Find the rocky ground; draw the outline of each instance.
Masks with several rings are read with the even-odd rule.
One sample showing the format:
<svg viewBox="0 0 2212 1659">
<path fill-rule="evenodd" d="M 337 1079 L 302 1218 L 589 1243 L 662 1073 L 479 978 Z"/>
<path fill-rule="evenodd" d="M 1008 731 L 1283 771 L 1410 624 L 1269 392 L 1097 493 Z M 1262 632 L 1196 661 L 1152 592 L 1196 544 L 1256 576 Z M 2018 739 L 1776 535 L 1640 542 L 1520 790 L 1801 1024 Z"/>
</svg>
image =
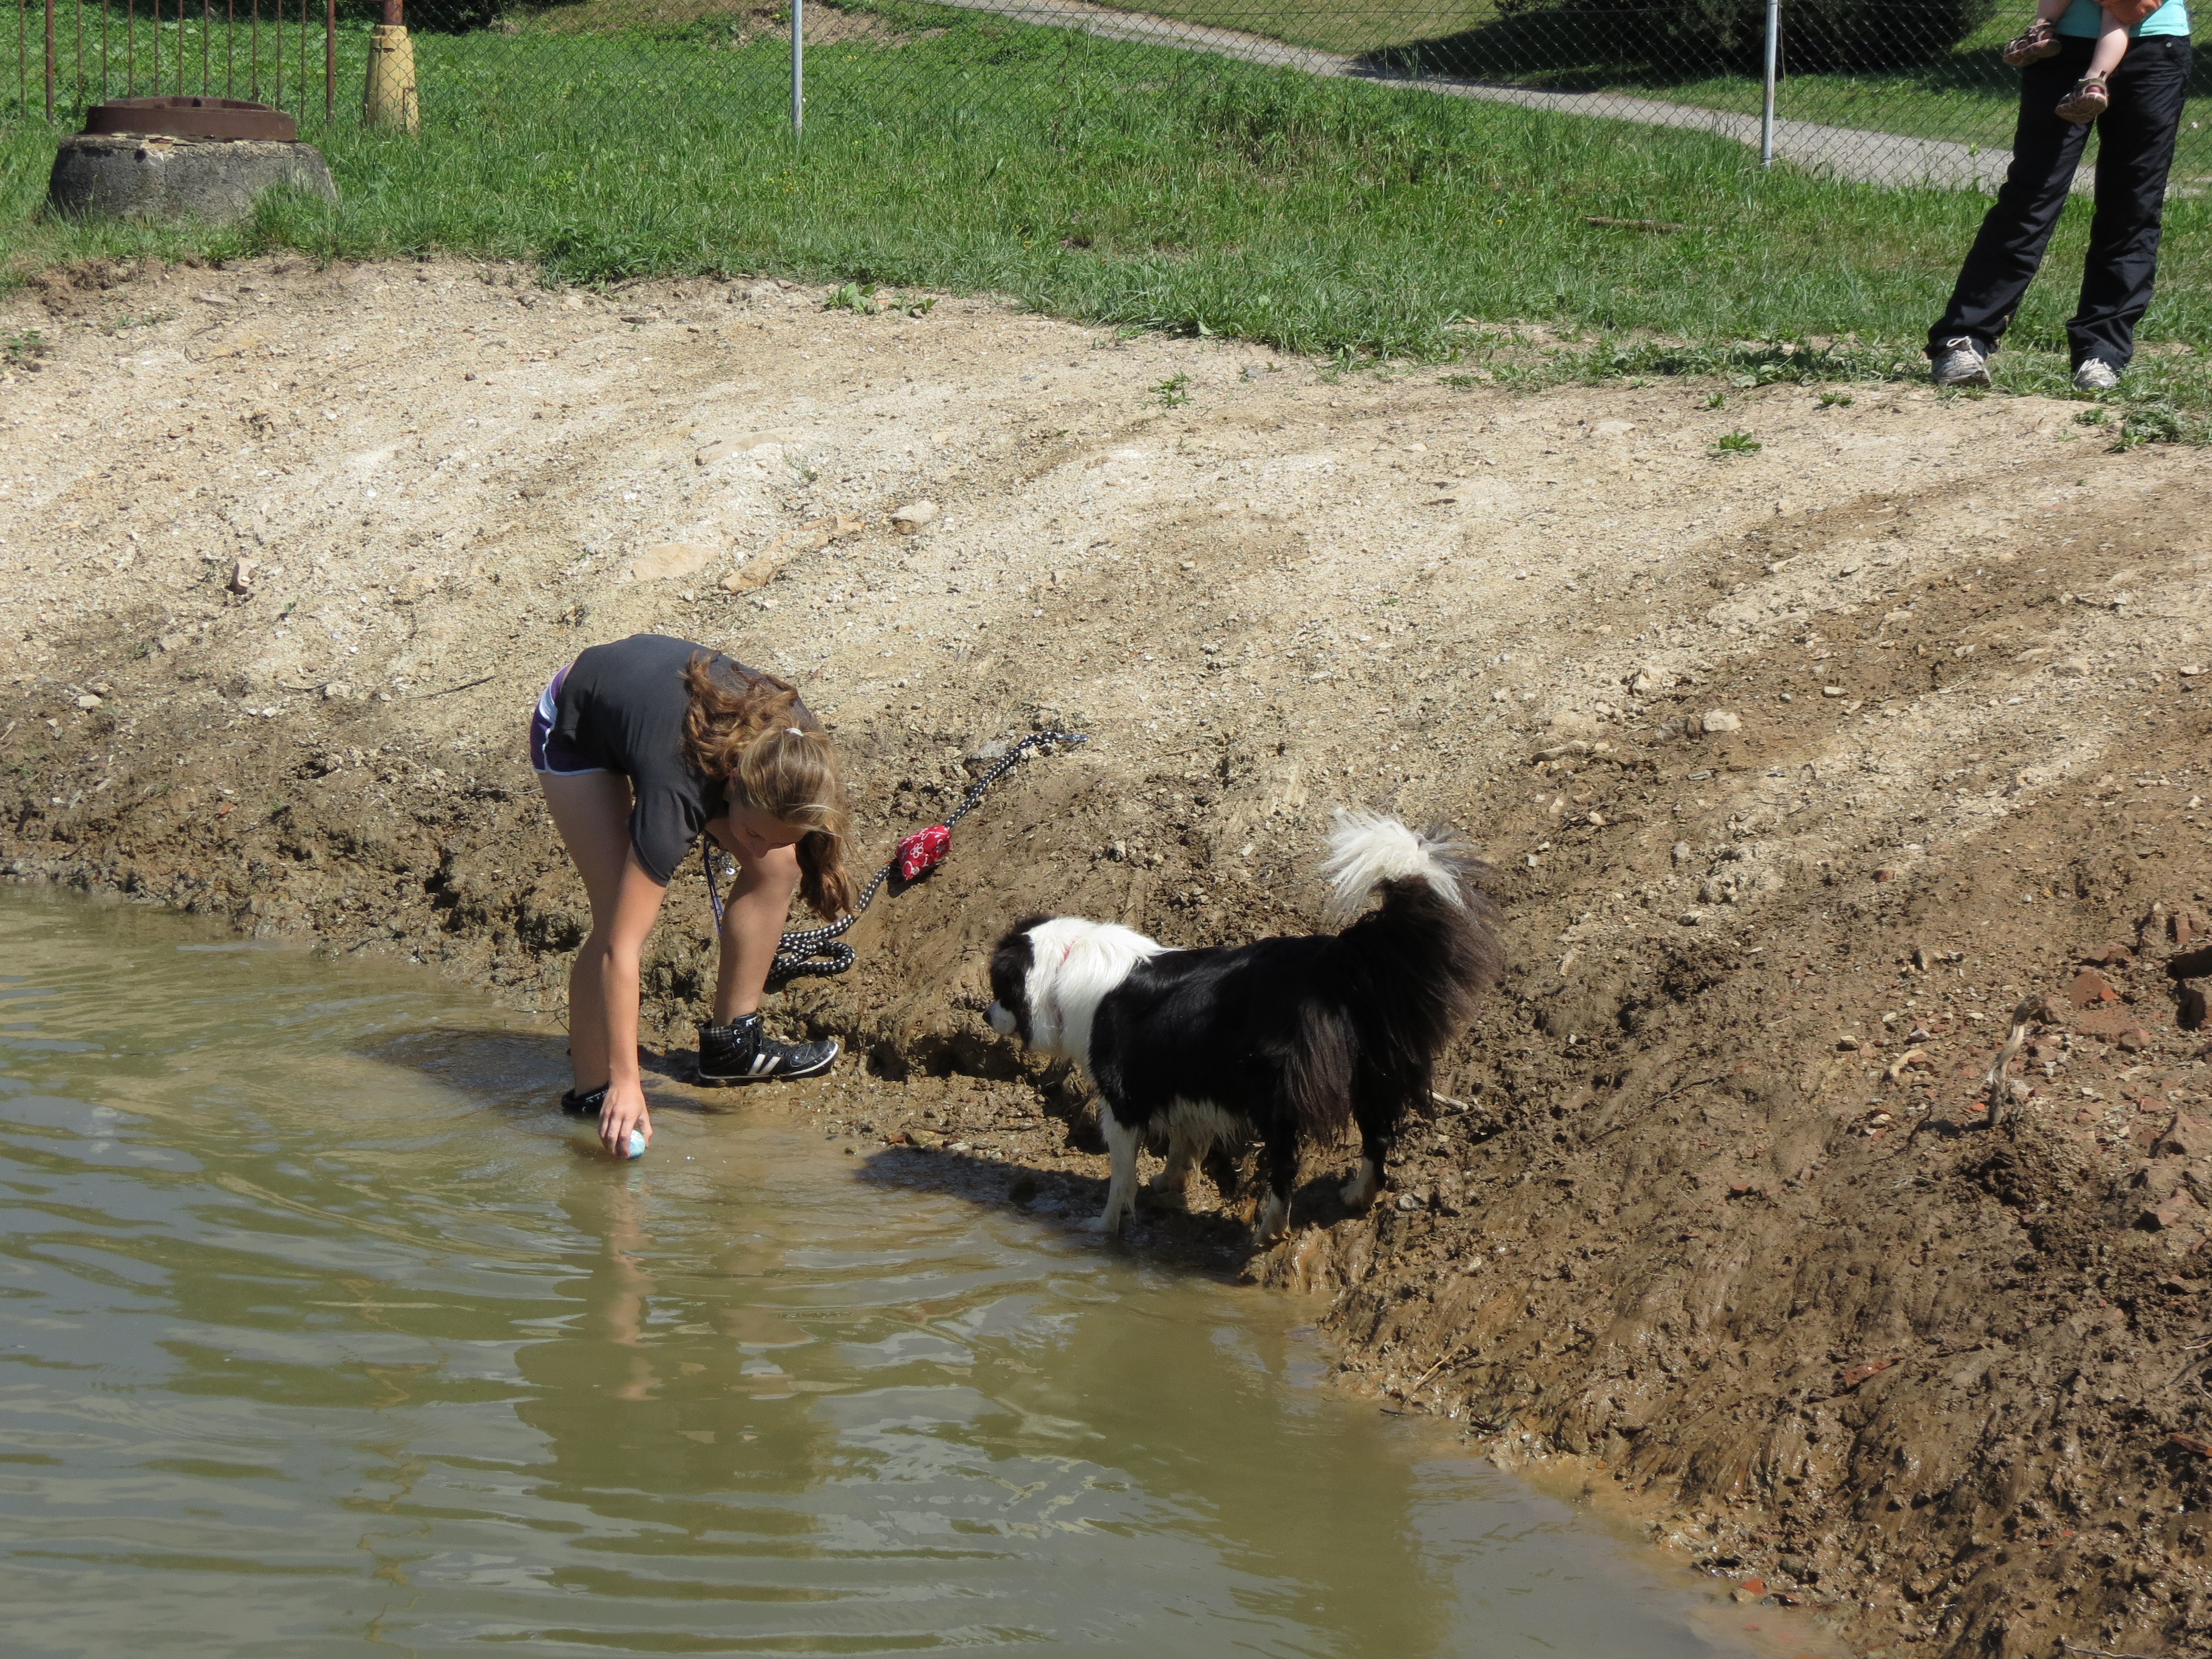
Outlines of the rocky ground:
<svg viewBox="0 0 2212 1659">
<path fill-rule="evenodd" d="M 2113 449 L 2076 405 L 1875 387 L 1573 386 L 1518 396 L 1422 372 L 1339 379 L 1244 343 L 1117 337 L 967 299 L 825 310 L 823 292 L 744 281 L 554 294 L 504 267 L 276 263 L 213 270 L 77 270 L 0 303 L 1 854 L 6 868 L 428 963 L 553 1014 L 585 911 L 526 770 L 523 723 L 537 688 L 582 645 L 645 628 L 681 632 L 790 676 L 837 733 L 871 847 L 939 817 L 1010 736 L 1071 726 L 1091 743 L 1022 766 L 957 832 L 948 866 L 856 927 L 859 968 L 785 993 L 779 1018 L 848 1039 L 858 1064 L 743 1109 L 809 1112 L 870 1170 L 1080 1219 L 1102 1196 L 1079 1083 L 1024 1062 L 982 1024 L 982 949 L 1012 917 L 1037 908 L 1115 917 L 1182 945 L 1313 926 L 1317 850 L 1333 804 L 1451 820 L 1490 852 L 1514 968 L 1445 1068 L 1378 1212 L 1346 1217 L 1327 1189 L 1346 1153 L 1317 1150 L 1287 1243 L 1252 1256 L 1231 1198 L 1142 1221 L 1131 1247 L 1328 1292 L 1347 1381 L 1462 1422 L 1498 1455 L 1612 1481 L 1741 1599 L 1806 1604 L 1863 1653 L 2202 1652 L 2212 1640 L 2203 1513 L 2212 1497 L 2206 1234 L 2212 1221 L 2212 1089 L 2204 1009 L 2212 476 L 2194 451 Z M 710 973 L 703 885 L 684 873 L 649 969 L 654 1053 L 677 1075 Z M 2020 1008 L 2027 1023 L 2002 1088 L 1982 1086 Z"/>
</svg>

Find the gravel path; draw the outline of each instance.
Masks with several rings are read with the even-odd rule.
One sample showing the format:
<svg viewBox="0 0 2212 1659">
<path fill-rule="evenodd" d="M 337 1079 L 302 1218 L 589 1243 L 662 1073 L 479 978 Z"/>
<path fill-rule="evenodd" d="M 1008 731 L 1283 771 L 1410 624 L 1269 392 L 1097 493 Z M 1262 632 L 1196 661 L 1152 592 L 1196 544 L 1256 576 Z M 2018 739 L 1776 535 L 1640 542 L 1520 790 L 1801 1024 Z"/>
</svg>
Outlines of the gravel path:
<svg viewBox="0 0 2212 1659">
<path fill-rule="evenodd" d="M 1398 74 L 1377 70 L 1357 56 L 1296 46 L 1269 37 L 1064 0 L 948 0 L 948 3 L 1042 26 L 1072 29 L 1105 38 L 1146 42 L 1329 76 L 1389 81 L 1438 94 L 1571 115 L 1708 132 L 1754 147 L 1761 141 L 1759 117 L 1609 92 L 1557 92 L 1461 77 Z M 1845 179 L 1896 186 L 1930 186 L 1994 191 L 2010 164 L 2010 150 L 1802 121 L 1778 119 L 1774 149 L 1778 158 Z M 2087 190 L 2094 173 L 2084 167 L 2075 187 Z"/>
</svg>

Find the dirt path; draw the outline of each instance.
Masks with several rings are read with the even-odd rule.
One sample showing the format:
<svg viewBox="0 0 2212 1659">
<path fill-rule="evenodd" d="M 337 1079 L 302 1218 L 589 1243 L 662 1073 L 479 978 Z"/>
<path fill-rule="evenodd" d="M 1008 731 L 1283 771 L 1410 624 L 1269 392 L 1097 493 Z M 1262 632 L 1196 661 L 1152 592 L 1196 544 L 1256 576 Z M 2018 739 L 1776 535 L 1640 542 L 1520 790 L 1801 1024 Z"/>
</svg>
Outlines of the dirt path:
<svg viewBox="0 0 2212 1659">
<path fill-rule="evenodd" d="M 945 0 L 960 9 L 991 12 L 1036 26 L 1072 29 L 1103 38 L 1136 41 L 1327 76 L 1376 81 L 1442 95 L 1504 104 L 1558 114 L 1707 132 L 1757 149 L 1765 142 L 1761 117 L 1621 93 L 1556 91 L 1472 77 L 1382 68 L 1365 57 L 1295 46 L 1269 36 L 1069 0 Z M 1774 156 L 1840 179 L 1891 186 L 1966 189 L 1994 192 L 2012 162 L 2008 149 L 1778 117 L 1772 130 Z M 2094 190 L 2094 167 L 2078 172 L 2074 190 Z"/>
<path fill-rule="evenodd" d="M 1081 1217 L 1098 1202 L 1073 1085 L 1030 1072 L 981 1022 L 980 946 L 1025 909 L 1081 909 L 1190 944 L 1312 925 L 1327 809 L 1350 802 L 1458 823 L 1494 856 L 1516 969 L 1446 1068 L 1441 1103 L 1374 1218 L 1331 1209 L 1317 1155 L 1291 1243 L 1246 1265 L 1257 1279 L 1334 1287 L 1348 1377 L 1469 1424 L 1500 1457 L 1582 1459 L 1742 1595 L 1808 1604 L 1862 1650 L 2002 1655 L 2202 1650 L 2212 1425 L 2199 1387 L 2212 1127 L 2192 981 L 2204 921 L 2211 483 L 2193 452 L 2113 453 L 2071 404 L 1867 387 L 1828 407 L 1811 387 L 1577 386 L 1520 398 L 1419 374 L 1338 382 L 1253 346 L 1108 335 L 969 301 L 862 317 L 766 282 L 552 295 L 500 268 L 280 264 L 66 280 L 0 307 L 0 337 L 37 328 L 52 350 L 0 380 L 0 621 L 13 645 L 0 699 L 4 867 L 425 962 L 551 1010 L 584 913 L 524 769 L 522 720 L 538 686 L 585 643 L 652 627 L 704 639 L 792 676 L 838 731 L 872 843 L 937 816 L 1000 739 L 1046 722 L 1087 728 L 1090 746 L 1020 769 L 960 832 L 946 870 L 856 928 L 860 969 L 789 992 L 782 1018 L 845 1036 L 868 1060 L 817 1087 L 718 1109 L 803 1110 L 900 1175 Z M 703 889 L 685 873 L 648 972 L 672 1068 L 708 980 Z M 2015 1003 L 2056 996 L 2013 1071 L 2026 1097 L 1995 1127 L 1972 1103 Z M 1233 1214 L 1149 1219 L 1136 1248 L 1243 1259 Z M 886 514 L 921 498 L 942 510 L 911 537 Z M 1762 449 L 1712 453 L 1738 428 Z"/>
</svg>

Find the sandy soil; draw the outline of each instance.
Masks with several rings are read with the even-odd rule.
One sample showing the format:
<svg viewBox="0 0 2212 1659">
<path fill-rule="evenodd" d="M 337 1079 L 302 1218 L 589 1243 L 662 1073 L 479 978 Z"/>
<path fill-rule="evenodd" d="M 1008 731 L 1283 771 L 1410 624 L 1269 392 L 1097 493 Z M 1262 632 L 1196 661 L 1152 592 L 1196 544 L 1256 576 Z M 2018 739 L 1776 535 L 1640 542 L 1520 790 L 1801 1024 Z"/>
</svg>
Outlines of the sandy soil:
<svg viewBox="0 0 2212 1659">
<path fill-rule="evenodd" d="M 647 628 L 697 636 L 793 678 L 838 733 L 872 845 L 938 817 L 1007 736 L 1066 723 L 1092 742 L 1021 768 L 957 833 L 948 866 L 856 927 L 860 968 L 786 993 L 779 1018 L 845 1036 L 865 1063 L 771 1098 L 663 1091 L 672 1109 L 810 1111 L 879 1178 L 932 1182 L 1079 1219 L 1100 1197 L 1079 1085 L 1013 1055 L 981 1022 L 982 945 L 1032 908 L 1111 915 L 1182 944 L 1312 926 L 1327 809 L 1350 802 L 1456 823 L 1492 854 L 1516 966 L 1442 1077 L 1440 1100 L 1374 1217 L 1336 1210 L 1316 1152 L 1289 1243 L 1252 1257 L 1231 1199 L 1144 1220 L 1132 1247 L 1329 1292 L 1348 1382 L 1457 1419 L 1507 1461 L 1560 1460 L 1644 1503 L 1659 1534 L 1756 1600 L 1802 1603 L 1867 1653 L 2200 1652 L 2212 1638 L 2203 1510 L 2212 1499 L 2204 1237 L 2212 1223 L 2212 1068 L 2200 1054 L 2204 916 L 2212 482 L 2196 452 L 2117 453 L 2067 404 L 1874 387 L 1824 408 L 1814 387 L 1577 386 L 1521 398 L 1419 374 L 1339 380 L 1246 344 L 1115 337 L 965 299 L 861 316 L 769 282 L 548 294 L 506 268 L 273 264 L 216 270 L 76 271 L 0 306 L 0 339 L 44 337 L 2 366 L 0 855 L 7 868 L 427 963 L 552 1012 L 584 910 L 526 775 L 522 724 L 538 686 L 583 644 Z M 650 964 L 654 1054 L 676 1076 L 709 975 L 703 887 L 685 872 Z M 2046 994 L 1996 1125 L 1977 1092 L 2019 1001 Z M 912 535 L 888 514 L 922 499 L 941 510 Z M 1711 453 L 1739 428 L 1759 452 Z"/>
</svg>

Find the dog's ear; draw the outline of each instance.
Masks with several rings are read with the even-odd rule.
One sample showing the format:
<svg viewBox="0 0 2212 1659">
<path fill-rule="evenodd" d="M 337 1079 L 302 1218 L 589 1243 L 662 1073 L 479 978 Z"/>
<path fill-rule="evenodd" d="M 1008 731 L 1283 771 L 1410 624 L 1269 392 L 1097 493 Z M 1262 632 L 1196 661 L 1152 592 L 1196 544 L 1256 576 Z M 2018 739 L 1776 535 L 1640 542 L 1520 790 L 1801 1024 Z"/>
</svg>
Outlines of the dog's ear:
<svg viewBox="0 0 2212 1659">
<path fill-rule="evenodd" d="M 1001 937 L 999 942 L 999 948 L 1002 948 L 1025 936 L 1036 927 L 1052 920 L 1050 915 L 1042 913 L 1030 913 L 1016 921 Z"/>
</svg>

